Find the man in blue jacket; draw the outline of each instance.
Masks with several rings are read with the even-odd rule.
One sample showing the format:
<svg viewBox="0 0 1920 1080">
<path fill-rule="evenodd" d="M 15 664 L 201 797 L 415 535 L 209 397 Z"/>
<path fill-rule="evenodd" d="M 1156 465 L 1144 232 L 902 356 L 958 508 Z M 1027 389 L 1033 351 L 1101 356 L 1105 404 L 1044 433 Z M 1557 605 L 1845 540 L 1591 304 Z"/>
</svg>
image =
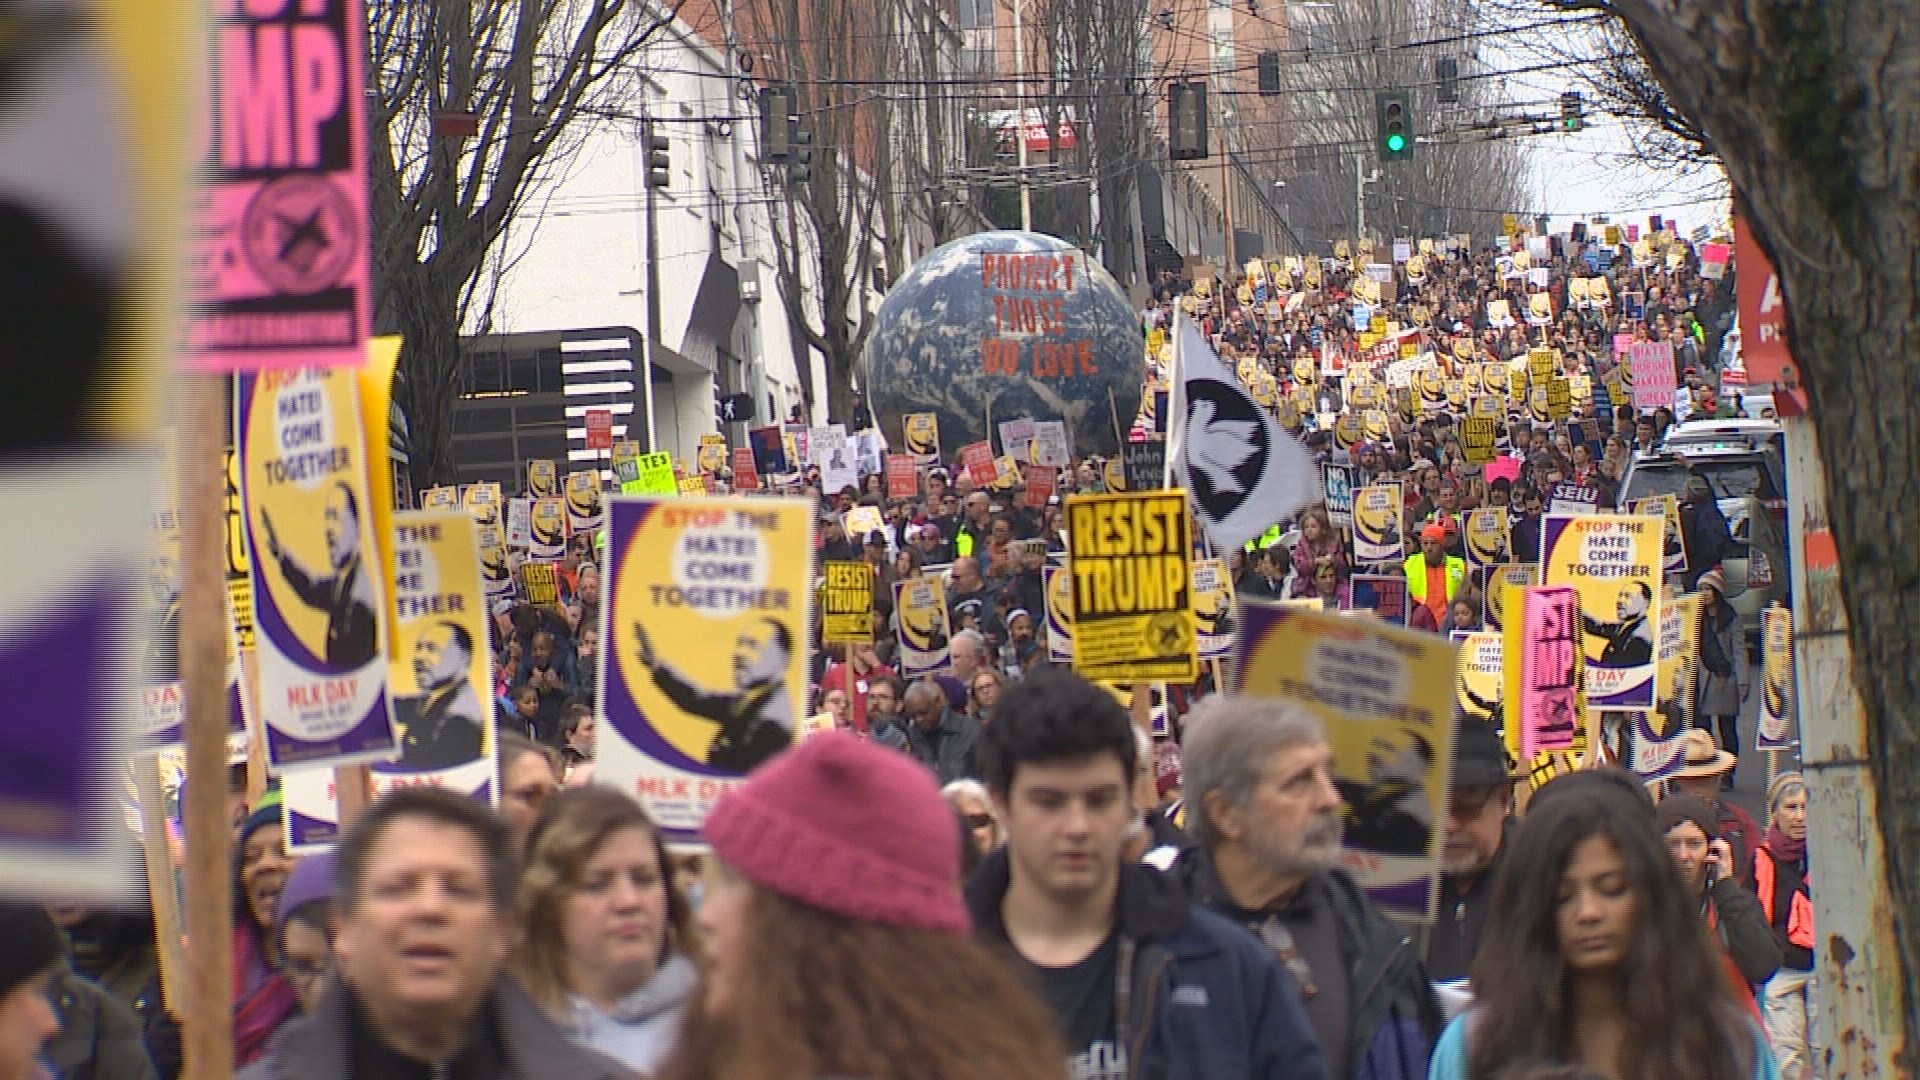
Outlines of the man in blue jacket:
<svg viewBox="0 0 1920 1080">
<path fill-rule="evenodd" d="M 1130 794 L 1139 763 L 1130 719 L 1111 694 L 1069 672 L 1043 668 L 1003 693 L 980 743 L 984 777 L 1009 841 L 979 868 L 967 891 L 974 926 L 1054 1009 L 1068 1049 L 1068 1076 L 1076 1080 L 1323 1080 L 1328 1074 L 1302 1003 L 1300 986 L 1261 944 L 1226 920 L 1189 905 L 1170 880 L 1120 854 L 1139 815 Z"/>
<path fill-rule="evenodd" d="M 1411 935 L 1380 914 L 1341 866 L 1342 804 L 1331 770 L 1333 756 L 1319 722 L 1290 702 L 1215 695 L 1189 712 L 1182 750 L 1187 829 L 1199 841 L 1171 868 L 1192 901 L 1252 930 L 1297 978 L 1332 1080 L 1424 1080 L 1443 1020 Z"/>
</svg>

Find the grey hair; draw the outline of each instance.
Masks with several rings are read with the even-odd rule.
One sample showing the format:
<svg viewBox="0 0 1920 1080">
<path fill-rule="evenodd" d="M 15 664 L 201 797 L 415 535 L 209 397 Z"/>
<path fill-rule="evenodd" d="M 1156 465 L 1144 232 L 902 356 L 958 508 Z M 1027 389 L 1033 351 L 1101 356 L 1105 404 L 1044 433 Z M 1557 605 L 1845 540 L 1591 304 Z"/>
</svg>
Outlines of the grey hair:
<svg viewBox="0 0 1920 1080">
<path fill-rule="evenodd" d="M 1216 694 L 1198 703 L 1188 715 L 1182 747 L 1183 794 L 1188 807 L 1187 828 L 1209 851 L 1217 847 L 1222 838 L 1206 809 L 1206 795 L 1219 790 L 1228 806 L 1247 807 L 1274 752 L 1296 746 L 1326 743 L 1323 725 L 1299 705 L 1276 699 Z"/>
<path fill-rule="evenodd" d="M 940 796 L 950 801 L 961 796 L 974 799 L 983 805 L 992 806 L 987 789 L 980 781 L 968 778 L 962 778 L 950 782 L 940 789 Z"/>
<path fill-rule="evenodd" d="M 952 646 L 965 642 L 969 647 L 969 654 L 984 660 L 986 655 L 986 644 L 984 636 L 976 630 L 966 629 L 951 636 L 950 643 L 950 651 Z"/>
</svg>

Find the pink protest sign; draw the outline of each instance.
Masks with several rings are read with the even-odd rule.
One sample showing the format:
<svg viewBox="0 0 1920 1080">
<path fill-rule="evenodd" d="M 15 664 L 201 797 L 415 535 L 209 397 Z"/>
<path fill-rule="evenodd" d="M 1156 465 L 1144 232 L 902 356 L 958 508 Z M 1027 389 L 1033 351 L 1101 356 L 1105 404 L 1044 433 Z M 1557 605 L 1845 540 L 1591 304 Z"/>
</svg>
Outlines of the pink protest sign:
<svg viewBox="0 0 1920 1080">
<path fill-rule="evenodd" d="M 1520 713 L 1522 761 L 1532 761 L 1537 753 L 1572 749 L 1580 720 L 1579 694 L 1580 658 L 1576 637 L 1579 599 L 1573 587 L 1529 587 L 1525 599 Z"/>
<path fill-rule="evenodd" d="M 1510 483 L 1518 483 L 1521 463 L 1516 459 L 1502 456 L 1483 465 L 1484 478 L 1489 482 L 1504 478 Z"/>
<path fill-rule="evenodd" d="M 1675 369 L 1673 346 L 1667 342 L 1637 342 L 1629 347 L 1628 360 L 1632 377 L 1634 407 L 1640 411 L 1672 406 L 1678 383 L 1678 375 Z"/>
<path fill-rule="evenodd" d="M 209 372 L 352 366 L 364 364 L 372 317 L 365 105 L 365 18 L 362 0 L 252 0 L 220 5 L 208 38 L 211 75 L 189 341 L 194 366 Z"/>
</svg>

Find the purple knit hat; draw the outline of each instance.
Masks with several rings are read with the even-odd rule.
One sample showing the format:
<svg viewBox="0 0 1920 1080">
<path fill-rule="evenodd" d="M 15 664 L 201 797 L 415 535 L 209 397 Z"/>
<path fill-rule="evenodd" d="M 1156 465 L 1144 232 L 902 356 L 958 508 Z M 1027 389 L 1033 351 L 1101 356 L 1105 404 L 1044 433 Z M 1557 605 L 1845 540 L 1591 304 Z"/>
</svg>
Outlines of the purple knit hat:
<svg viewBox="0 0 1920 1080">
<path fill-rule="evenodd" d="M 321 852 L 302 857 L 289 874 L 283 888 L 276 917 L 276 926 L 283 928 L 290 917 L 306 904 L 316 901 L 333 899 L 335 894 L 335 856 L 332 848 Z"/>
<path fill-rule="evenodd" d="M 796 901 L 857 921 L 966 936 L 971 926 L 958 889 L 960 841 L 951 811 L 941 797 L 933 775 L 911 758 L 848 733 L 830 732 L 809 737 L 753 773 L 746 783 L 723 797 L 707 819 L 704 834 L 716 856 L 753 882 Z M 887 828 L 874 828 L 875 820 L 888 822 Z"/>
</svg>

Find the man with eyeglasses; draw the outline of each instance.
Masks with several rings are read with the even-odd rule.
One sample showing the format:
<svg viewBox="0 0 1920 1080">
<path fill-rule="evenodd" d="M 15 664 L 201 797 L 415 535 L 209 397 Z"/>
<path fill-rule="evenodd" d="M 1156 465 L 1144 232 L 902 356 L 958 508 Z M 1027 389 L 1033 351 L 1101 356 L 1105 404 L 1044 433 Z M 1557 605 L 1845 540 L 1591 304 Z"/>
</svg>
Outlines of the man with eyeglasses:
<svg viewBox="0 0 1920 1080">
<path fill-rule="evenodd" d="M 1505 745 L 1499 733 L 1487 722 L 1469 719 L 1459 723 L 1441 862 L 1442 872 L 1438 917 L 1429 939 L 1428 972 L 1433 981 L 1444 982 L 1467 978 L 1482 937 L 1491 900 L 1492 884 L 1505 851 L 1507 824 L 1513 804 L 1513 787 Z"/>
<path fill-rule="evenodd" d="M 871 681 L 866 697 L 867 707 L 867 736 L 873 741 L 904 752 L 908 750 L 908 738 L 902 723 L 903 684 L 897 675 L 888 671 Z"/>
</svg>

